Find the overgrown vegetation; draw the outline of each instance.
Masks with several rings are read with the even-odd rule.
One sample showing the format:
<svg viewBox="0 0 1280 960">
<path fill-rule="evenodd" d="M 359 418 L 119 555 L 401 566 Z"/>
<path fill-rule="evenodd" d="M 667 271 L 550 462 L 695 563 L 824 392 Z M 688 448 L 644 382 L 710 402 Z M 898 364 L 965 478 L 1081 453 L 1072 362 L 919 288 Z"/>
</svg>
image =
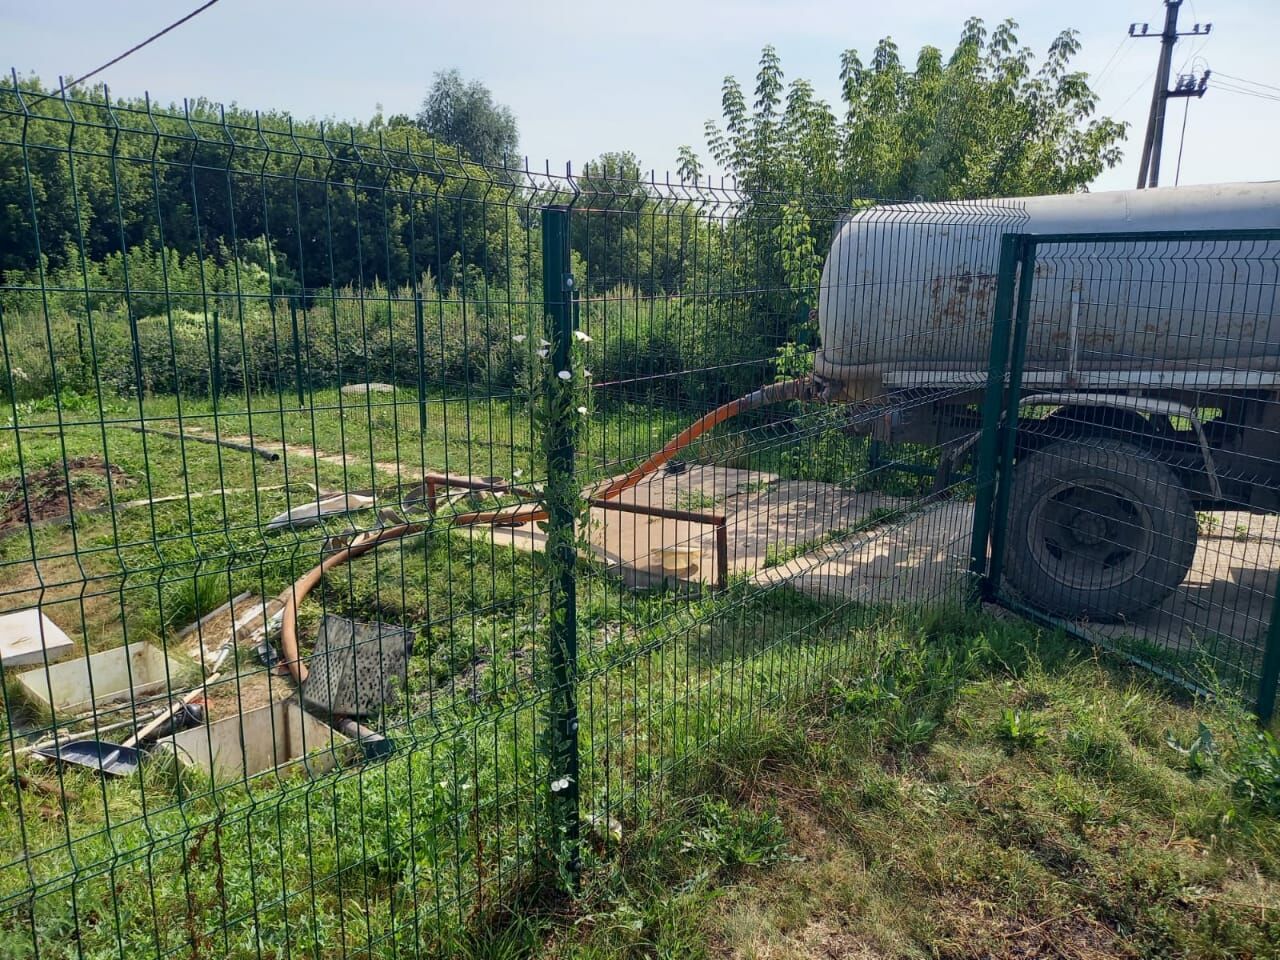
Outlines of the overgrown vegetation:
<svg viewBox="0 0 1280 960">
<path fill-rule="evenodd" d="M 1229 703 L 1193 702 L 1018 623 L 952 615 L 924 620 L 920 642 L 885 634 L 854 649 L 847 672 L 766 713 L 693 766 L 662 809 L 592 873 L 581 901 L 569 906 L 571 924 L 521 916 L 495 938 L 514 955 L 585 958 L 658 956 L 807 958 L 815 956 L 1082 957 L 1264 957 L 1280 951 L 1280 821 L 1276 819 L 1275 739 Z M 1187 743 L 1211 740 L 1212 763 L 1190 762 Z"/>
<path fill-rule="evenodd" d="M 453 73 L 441 75 L 421 114 L 337 126 L 197 102 L 168 110 L 95 92 L 72 103 L 28 77 L 0 93 L 0 162 L 22 173 L 0 184 L 0 294 L 0 509 L 0 569 L 13 573 L 0 600 L 6 608 L 43 605 L 93 652 L 130 640 L 163 640 L 242 590 L 274 596 L 360 531 L 414 517 L 424 529 L 333 570 L 298 610 L 305 636 L 328 614 L 405 626 L 416 639 L 403 695 L 374 722 L 396 742 L 393 756 L 308 780 L 275 773 L 218 784 L 159 755 L 132 781 L 33 763 L 0 785 L 0 956 L 205 955 L 676 956 L 790 949 L 801 912 L 886 950 L 990 953 L 1075 934 L 1063 919 L 1087 917 L 1100 942 L 1203 947 L 1186 905 L 1271 896 L 1277 747 L 1223 708 L 1177 708 L 1151 687 L 1134 687 L 1118 714 L 1116 677 L 1017 626 L 959 613 L 873 609 L 758 588 L 738 574 L 721 594 L 633 593 L 592 560 L 578 562 L 580 781 L 588 855 L 580 893 L 533 874 L 547 828 L 549 704 L 566 695 L 546 678 L 552 564 L 426 518 L 421 474 L 430 469 L 570 489 L 627 470 L 711 405 L 809 369 L 820 258 L 829 227 L 869 191 L 889 199 L 1077 189 L 1115 156 L 1116 126 L 1090 120 L 1093 94 L 1067 66 L 1076 42 L 1060 37 L 1038 75 L 1007 24 L 990 35 L 972 20 L 951 62 L 928 50 L 909 74 L 885 40 L 868 68 L 846 55 L 843 124 L 799 82 L 784 96 L 777 56 L 766 50 L 752 111 L 731 81 L 712 151 L 741 181 L 737 192 L 646 186 L 633 154 L 608 152 L 567 183 L 495 162 L 517 146 L 515 119 Z M 681 455 L 817 482 L 917 496 L 926 481 L 903 476 L 832 410 L 796 403 L 784 411 L 755 411 Z M 564 372 L 557 417 L 583 417 L 576 477 L 549 478 L 527 375 L 543 360 L 540 208 L 573 197 L 571 289 L 588 357 Z M 377 506 L 300 533 L 267 521 L 328 491 L 371 491 Z M 267 700 L 293 690 L 247 645 L 217 695 L 239 701 L 246 677 Z M 1252 913 L 1216 936 L 1235 950 L 1261 952 L 1275 933 Z M 442 515 L 513 499 L 444 492 Z M 15 743 L 28 719 L 6 692 L 3 732 Z M 1041 834 L 1070 847 L 1070 870 L 1034 846 Z M 277 461 L 195 439 L 272 447 Z M 1148 838 L 1188 839 L 1168 860 Z M 837 867 L 808 879 L 829 851 Z M 902 512 L 882 507 L 860 529 Z M 1173 807 L 1185 781 L 1195 802 Z"/>
</svg>

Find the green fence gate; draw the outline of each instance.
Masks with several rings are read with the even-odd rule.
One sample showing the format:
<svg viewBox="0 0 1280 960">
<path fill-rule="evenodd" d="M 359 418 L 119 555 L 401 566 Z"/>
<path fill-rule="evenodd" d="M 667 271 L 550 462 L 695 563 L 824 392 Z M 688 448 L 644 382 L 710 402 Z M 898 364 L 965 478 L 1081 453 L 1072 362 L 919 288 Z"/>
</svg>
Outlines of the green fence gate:
<svg viewBox="0 0 1280 960">
<path fill-rule="evenodd" d="M 1280 339 L 1276 308 L 1280 230 L 1004 236 L 993 317 L 993 338 L 980 441 L 972 566 L 981 596 L 1115 651 L 1198 691 L 1225 689 L 1246 697 L 1265 721 L 1273 715 L 1280 658 L 1280 597 L 1275 579 L 1280 557 Z"/>
</svg>

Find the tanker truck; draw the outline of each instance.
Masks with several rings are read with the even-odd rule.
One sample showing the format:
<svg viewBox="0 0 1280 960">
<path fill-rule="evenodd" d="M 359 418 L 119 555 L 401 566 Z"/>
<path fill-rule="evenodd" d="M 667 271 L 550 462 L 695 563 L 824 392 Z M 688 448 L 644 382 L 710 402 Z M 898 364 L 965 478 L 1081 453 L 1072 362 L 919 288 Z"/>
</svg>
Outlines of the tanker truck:
<svg viewBox="0 0 1280 960">
<path fill-rule="evenodd" d="M 1008 583 L 1030 604 L 1060 617 L 1123 621 L 1162 601 L 1185 579 L 1195 555 L 1198 510 L 1280 510 L 1280 240 L 1265 234 L 1212 239 L 1180 231 L 1280 229 L 1280 181 L 935 204 L 911 203 L 874 207 L 848 216 L 837 229 L 821 277 L 814 381 L 826 400 L 852 401 L 849 428 L 889 443 L 924 444 L 940 452 L 939 483 L 976 450 L 989 367 L 1001 237 L 1009 233 L 1058 238 L 1037 244 L 1031 277 L 1020 279 L 1026 322 L 1003 566 Z"/>
</svg>

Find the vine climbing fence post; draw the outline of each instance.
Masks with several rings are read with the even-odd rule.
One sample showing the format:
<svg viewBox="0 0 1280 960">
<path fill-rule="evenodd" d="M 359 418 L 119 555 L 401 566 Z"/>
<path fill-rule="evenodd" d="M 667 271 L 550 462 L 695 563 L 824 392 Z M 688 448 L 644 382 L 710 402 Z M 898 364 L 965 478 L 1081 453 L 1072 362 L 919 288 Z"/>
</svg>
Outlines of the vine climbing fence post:
<svg viewBox="0 0 1280 960">
<path fill-rule="evenodd" d="M 551 362 L 546 371 L 544 440 L 547 454 L 546 504 L 548 513 L 545 556 L 550 600 L 550 704 L 547 722 L 549 772 L 548 837 L 556 867 L 571 878 L 578 873 L 579 807 L 577 684 L 576 539 L 575 518 L 580 497 L 575 472 L 574 375 L 572 349 L 574 330 L 574 280 L 570 268 L 569 207 L 557 205 L 542 210 L 543 280 L 544 313 Z"/>
</svg>

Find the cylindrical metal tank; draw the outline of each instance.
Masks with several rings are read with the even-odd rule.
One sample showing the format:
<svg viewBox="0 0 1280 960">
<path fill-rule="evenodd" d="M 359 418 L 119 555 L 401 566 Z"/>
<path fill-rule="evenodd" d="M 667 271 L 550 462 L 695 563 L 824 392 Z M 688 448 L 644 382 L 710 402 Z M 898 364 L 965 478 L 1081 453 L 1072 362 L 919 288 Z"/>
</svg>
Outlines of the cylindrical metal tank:
<svg viewBox="0 0 1280 960">
<path fill-rule="evenodd" d="M 869 208 L 849 216 L 836 232 L 822 275 L 819 305 L 820 349 L 815 366 L 818 377 L 835 384 L 874 380 L 893 369 L 981 370 L 986 368 L 1001 235 L 1011 232 L 1041 234 L 1280 228 L 1280 181 L 1094 193 L 1001 200 L 897 204 Z M 1040 245 L 1035 266 L 1026 361 L 1030 369 L 1202 369 L 1211 365 L 1243 369 L 1280 369 L 1280 313 L 1277 309 L 1280 243 L 1273 241 L 1093 241 Z"/>
</svg>

